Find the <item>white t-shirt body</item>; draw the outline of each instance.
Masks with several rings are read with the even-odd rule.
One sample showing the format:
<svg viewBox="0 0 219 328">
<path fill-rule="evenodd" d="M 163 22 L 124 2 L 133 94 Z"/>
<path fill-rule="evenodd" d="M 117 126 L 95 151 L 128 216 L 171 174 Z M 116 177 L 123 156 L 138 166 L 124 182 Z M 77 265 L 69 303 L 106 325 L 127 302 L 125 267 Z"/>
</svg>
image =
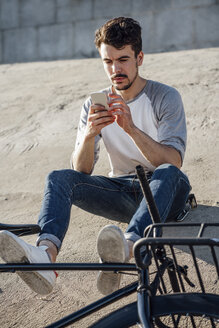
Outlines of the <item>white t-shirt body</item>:
<svg viewBox="0 0 219 328">
<path fill-rule="evenodd" d="M 151 164 L 142 154 L 137 147 L 134 142 L 124 130 L 115 122 L 114 123 L 102 129 L 101 134 L 103 141 L 108 153 L 111 169 L 110 176 L 117 176 L 133 174 L 135 173 L 135 167 L 140 164 L 148 170 L 146 171 L 153 171 L 155 168 Z M 131 112 L 134 125 L 138 127 L 142 131 L 143 131 L 156 141 L 157 141 L 157 128 L 152 107 L 150 102 L 145 93 L 142 93 L 136 100 L 131 102 L 127 103 L 129 107 Z"/>
</svg>

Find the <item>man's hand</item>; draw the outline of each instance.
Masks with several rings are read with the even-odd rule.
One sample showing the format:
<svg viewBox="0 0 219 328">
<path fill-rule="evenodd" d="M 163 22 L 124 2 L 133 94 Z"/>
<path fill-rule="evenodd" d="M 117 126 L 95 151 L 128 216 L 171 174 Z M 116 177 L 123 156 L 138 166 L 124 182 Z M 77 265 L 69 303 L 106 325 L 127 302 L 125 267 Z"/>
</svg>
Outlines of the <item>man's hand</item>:
<svg viewBox="0 0 219 328">
<path fill-rule="evenodd" d="M 115 117 L 115 119 L 117 123 L 128 135 L 135 126 L 133 122 L 129 106 L 126 104 L 122 97 L 116 94 L 109 94 L 110 101 L 109 103 L 110 111 Z"/>
<path fill-rule="evenodd" d="M 88 138 L 93 137 L 94 137 L 99 134 L 100 134 L 101 130 L 108 125 L 112 124 L 115 120 L 115 117 L 111 111 L 106 110 L 104 106 L 98 105 L 91 105 L 89 111 L 87 125 L 86 129 L 86 133 L 85 133 Z"/>
</svg>

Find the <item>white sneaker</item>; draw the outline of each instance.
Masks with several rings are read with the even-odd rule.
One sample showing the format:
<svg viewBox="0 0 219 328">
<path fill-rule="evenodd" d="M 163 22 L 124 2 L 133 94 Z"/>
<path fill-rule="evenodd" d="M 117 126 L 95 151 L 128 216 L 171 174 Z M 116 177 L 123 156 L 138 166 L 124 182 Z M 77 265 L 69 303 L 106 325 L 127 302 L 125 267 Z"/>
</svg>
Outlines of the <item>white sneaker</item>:
<svg viewBox="0 0 219 328">
<path fill-rule="evenodd" d="M 36 247 L 29 244 L 22 240 L 12 233 L 8 231 L 0 231 L 0 257 L 7 263 L 51 263 L 48 255 L 46 251 L 47 246 L 42 246 Z M 53 271 L 17 271 L 17 273 L 26 284 L 33 290 L 37 293 L 43 295 L 49 294 L 52 290 L 55 284 L 57 274 Z"/>
<path fill-rule="evenodd" d="M 100 257 L 101 262 L 113 262 L 124 263 L 129 261 L 129 249 L 128 244 L 125 238 L 123 233 L 120 228 L 114 225 L 107 225 L 99 232 L 97 242 L 97 251 Z M 120 283 L 121 279 L 121 273 L 107 272 L 100 271 L 98 275 L 97 282 L 97 288 L 102 294 L 106 295 L 115 291 L 119 288 Z"/>
</svg>

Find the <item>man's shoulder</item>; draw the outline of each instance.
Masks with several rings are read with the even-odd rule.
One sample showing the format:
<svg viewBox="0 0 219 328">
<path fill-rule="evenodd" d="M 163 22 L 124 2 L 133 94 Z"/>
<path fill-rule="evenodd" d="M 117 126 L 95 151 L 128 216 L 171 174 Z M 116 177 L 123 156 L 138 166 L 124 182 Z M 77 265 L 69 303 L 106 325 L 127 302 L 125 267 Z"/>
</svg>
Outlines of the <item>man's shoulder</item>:
<svg viewBox="0 0 219 328">
<path fill-rule="evenodd" d="M 175 94 L 179 94 L 178 90 L 174 87 L 157 81 L 149 80 L 148 79 L 146 86 L 145 91 L 148 97 L 150 98 L 155 96 L 159 96 L 162 97 L 170 93 L 171 95 Z"/>
<path fill-rule="evenodd" d="M 155 116 L 158 120 L 163 116 L 164 112 L 171 112 L 169 113 L 176 111 L 176 107 L 179 111 L 183 110 L 183 106 L 182 101 L 180 94 L 176 88 L 160 82 L 149 80 L 145 92 L 148 98 L 149 98 L 153 108 Z"/>
</svg>

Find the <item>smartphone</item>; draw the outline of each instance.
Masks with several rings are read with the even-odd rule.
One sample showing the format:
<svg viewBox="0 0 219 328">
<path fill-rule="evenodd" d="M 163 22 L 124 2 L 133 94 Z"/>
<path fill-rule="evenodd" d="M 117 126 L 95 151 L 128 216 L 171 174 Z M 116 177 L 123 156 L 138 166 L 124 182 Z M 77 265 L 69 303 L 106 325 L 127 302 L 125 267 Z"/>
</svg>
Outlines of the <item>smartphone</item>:
<svg viewBox="0 0 219 328">
<path fill-rule="evenodd" d="M 108 103 L 107 105 L 108 98 L 106 93 L 100 92 L 94 92 L 96 93 L 91 93 L 91 95 L 92 103 L 95 104 L 101 105 L 105 106 L 106 110 L 109 110 L 110 109 Z"/>
</svg>

